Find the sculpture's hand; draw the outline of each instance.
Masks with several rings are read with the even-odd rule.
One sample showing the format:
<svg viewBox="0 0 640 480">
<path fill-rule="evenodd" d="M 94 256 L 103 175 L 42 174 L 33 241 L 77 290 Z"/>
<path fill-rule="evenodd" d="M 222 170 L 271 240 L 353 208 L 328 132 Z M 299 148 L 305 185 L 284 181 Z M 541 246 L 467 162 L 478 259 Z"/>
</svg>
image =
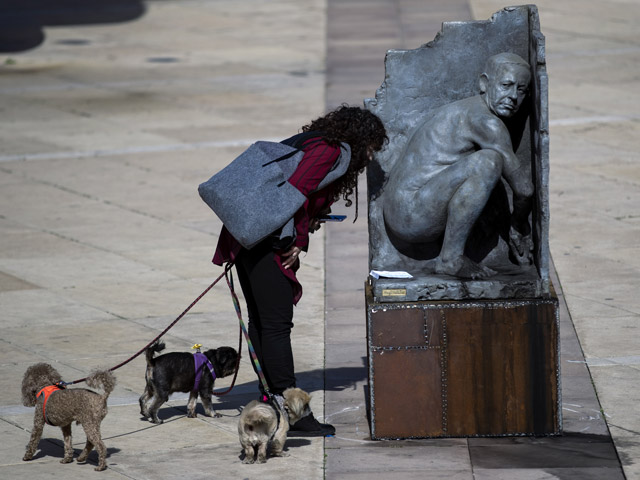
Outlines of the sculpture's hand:
<svg viewBox="0 0 640 480">
<path fill-rule="evenodd" d="M 519 266 L 527 266 L 532 264 L 533 260 L 533 241 L 530 234 L 524 235 L 517 231 L 515 228 L 511 227 L 509 234 L 509 248 Z"/>
</svg>

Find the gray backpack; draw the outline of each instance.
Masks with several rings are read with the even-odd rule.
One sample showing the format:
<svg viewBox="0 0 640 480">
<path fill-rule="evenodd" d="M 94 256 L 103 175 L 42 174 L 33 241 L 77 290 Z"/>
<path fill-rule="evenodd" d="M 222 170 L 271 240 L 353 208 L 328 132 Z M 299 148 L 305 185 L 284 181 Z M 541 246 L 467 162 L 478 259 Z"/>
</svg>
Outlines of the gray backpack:
<svg viewBox="0 0 640 480">
<path fill-rule="evenodd" d="M 293 216 L 306 200 L 306 196 L 287 181 L 296 169 L 305 152 L 282 143 L 259 141 L 253 144 L 226 167 L 198 187 L 200 196 L 221 220 L 227 229 L 242 246 L 249 249 L 271 234 L 278 231 L 280 240 L 288 239 L 291 244 L 295 238 Z M 349 166 L 350 156 L 350 147 L 343 143 L 341 147 L 341 154 L 330 172 L 315 190 L 320 190 L 344 174 Z"/>
</svg>

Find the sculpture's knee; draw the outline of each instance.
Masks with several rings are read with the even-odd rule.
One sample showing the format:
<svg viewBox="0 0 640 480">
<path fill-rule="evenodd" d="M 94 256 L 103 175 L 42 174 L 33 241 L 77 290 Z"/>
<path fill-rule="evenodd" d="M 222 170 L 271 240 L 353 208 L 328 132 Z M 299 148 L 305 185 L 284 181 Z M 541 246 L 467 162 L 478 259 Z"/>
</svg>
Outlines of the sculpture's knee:
<svg viewBox="0 0 640 480">
<path fill-rule="evenodd" d="M 472 172 L 475 178 L 481 178 L 493 184 L 501 176 L 503 167 L 503 156 L 494 150 L 486 149 L 484 150 L 480 150 L 474 153 L 471 160 L 471 164 Z"/>
</svg>

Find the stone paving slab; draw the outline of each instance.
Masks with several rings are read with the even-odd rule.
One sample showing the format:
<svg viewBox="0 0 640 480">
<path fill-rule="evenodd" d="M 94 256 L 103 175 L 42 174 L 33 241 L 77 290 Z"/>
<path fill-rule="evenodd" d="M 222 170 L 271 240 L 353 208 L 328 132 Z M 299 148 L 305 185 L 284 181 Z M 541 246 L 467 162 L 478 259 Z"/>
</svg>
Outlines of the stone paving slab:
<svg viewBox="0 0 640 480">
<path fill-rule="evenodd" d="M 144 387 L 145 358 L 139 357 L 116 371 L 117 381 L 101 431 L 109 453 L 106 472 L 93 472 L 97 454 L 91 454 L 88 465 L 59 465 L 63 440 L 59 429 L 46 426 L 35 460 L 21 462 L 32 425 L 34 409 L 21 406 L 19 387 L 23 370 L 36 361 L 52 362 L 68 382 L 85 376 L 93 367 L 109 367 L 126 360 L 169 325 L 222 271 L 210 263 L 221 224 L 199 197 L 196 188 L 256 139 L 286 138 L 324 109 L 324 2 L 312 0 L 299 5 L 290 1 L 147 1 L 135 20 L 74 25 L 81 9 L 67 15 L 67 24 L 44 28 L 45 41 L 32 50 L 0 56 L 0 91 L 4 127 L 0 133 L 0 302 L 3 314 L 0 324 L 0 437 L 0 478 L 69 478 L 286 478 L 288 472 L 304 469 L 305 478 L 323 478 L 323 439 L 293 439 L 287 442 L 288 457 L 271 459 L 266 465 L 242 465 L 237 430 L 240 408 L 257 396 L 257 381 L 245 353 L 234 391 L 213 401 L 220 418 L 206 418 L 200 405 L 198 419 L 186 418 L 187 395 L 175 393 L 159 412 L 164 424 L 156 426 L 140 418 L 138 398 Z M 312 392 L 312 409 L 321 420 L 324 407 L 323 243 L 321 233 L 301 272 L 306 294 L 297 310 L 293 338 L 300 386 Z M 187 351 L 196 342 L 208 347 L 238 344 L 239 326 L 224 280 L 187 314 L 164 338 L 168 351 Z M 74 446 L 78 454 L 85 441 L 81 426 L 73 426 Z M 227 389 L 230 377 L 217 380 L 216 391 Z M 55 14 L 56 6 L 48 4 L 42 11 Z"/>
<path fill-rule="evenodd" d="M 327 439 L 292 439 L 287 442 L 289 456 L 260 466 L 242 466 L 235 427 L 240 408 L 256 396 L 257 382 L 245 354 L 234 393 L 214 401 L 221 418 L 186 419 L 186 395 L 174 395 L 160 412 L 166 423 L 158 427 L 140 419 L 137 401 L 143 387 L 144 360 L 139 358 L 120 369 L 103 429 L 110 469 L 94 473 L 95 453 L 87 465 L 59 465 L 62 447 L 60 430 L 46 426 L 38 455 L 32 462 L 21 462 L 34 411 L 20 405 L 19 385 L 24 368 L 37 361 L 51 361 L 69 380 L 86 375 L 93 366 L 119 363 L 160 332 L 220 273 L 209 263 L 220 225 L 198 197 L 196 187 L 253 140 L 285 137 L 328 107 L 373 96 L 384 77 L 383 57 L 388 48 L 414 48 L 434 38 L 442 21 L 485 19 L 505 5 L 491 0 L 432 0 L 276 1 L 132 0 L 134 19 L 80 25 L 68 24 L 45 28 L 45 42 L 32 50 L 0 57 L 0 91 L 3 127 L 0 131 L 0 346 L 0 478 L 68 478 L 289 478 L 292 472 L 305 478 L 592 479 L 638 478 L 638 351 L 633 342 L 637 319 L 637 235 L 638 173 L 637 20 L 640 15 L 635 2 L 538 1 L 543 32 L 547 37 L 552 138 L 552 252 L 558 274 L 553 280 L 561 297 L 562 386 L 565 436 L 557 438 L 459 439 L 372 442 L 368 437 L 364 283 L 366 272 L 366 199 L 364 183 L 360 188 L 359 221 L 329 226 L 316 236 L 301 273 L 306 295 L 297 309 L 293 334 L 299 385 L 313 393 L 313 412 L 338 426 L 338 436 Z M 188 350 L 193 343 L 237 345 L 238 328 L 227 291 L 213 290 L 166 338 L 169 350 Z M 74 426 L 74 447 L 79 452 L 85 440 L 81 427 Z M 230 379 L 219 379 L 217 389 L 228 387 Z"/>
<path fill-rule="evenodd" d="M 559 283 L 565 270 L 558 268 L 560 279 L 554 274 L 554 284 L 561 301 L 561 354 L 564 436 L 560 437 L 491 439 L 457 439 L 467 446 L 468 451 L 461 456 L 460 465 L 469 469 L 459 472 L 460 478 L 504 479 L 599 478 L 629 478 L 631 461 L 622 460 L 626 470 L 623 474 L 618 455 L 621 445 L 612 443 L 609 431 L 611 420 L 607 425 L 592 383 L 592 378 L 566 304 L 563 289 L 565 282 Z M 600 84 L 591 84 L 584 81 L 566 83 L 582 69 L 611 68 L 612 59 L 599 59 L 597 68 L 586 59 L 574 58 L 573 53 L 579 42 L 572 42 L 564 27 L 569 19 L 565 6 L 544 2 L 540 7 L 543 33 L 547 33 L 547 47 L 552 92 L 556 88 L 550 107 L 555 118 L 571 118 L 569 127 L 575 135 L 582 135 L 585 128 L 592 129 L 592 116 L 596 111 L 575 103 L 575 99 L 586 92 L 601 93 Z M 335 478 L 361 478 L 351 471 L 344 458 L 357 458 L 371 448 L 377 448 L 362 433 L 362 425 L 366 423 L 367 386 L 366 379 L 353 384 L 353 390 L 327 390 L 327 405 L 328 417 L 335 418 L 339 428 L 338 438 L 327 440 L 327 471 Z M 353 302 L 360 302 L 364 297 L 361 287 L 367 272 L 366 251 L 355 256 L 351 245 L 366 243 L 366 232 L 363 228 L 361 240 L 355 240 L 350 229 L 348 237 L 342 226 L 329 226 L 328 231 L 327 287 L 327 330 L 347 328 L 348 322 L 345 318 L 356 318 L 356 311 L 363 311 L 361 306 L 355 307 L 353 317 L 345 313 L 348 308 L 348 295 L 344 290 L 352 286 L 357 280 L 343 279 L 345 275 L 354 276 L 353 272 L 361 272 L 359 279 L 362 283 L 353 289 Z M 578 159 L 584 158 L 586 162 L 564 166 L 552 153 L 552 164 L 572 175 L 574 179 L 560 177 L 554 199 L 557 203 L 574 202 L 576 209 L 572 212 L 569 207 L 558 225 L 577 227 L 580 222 L 580 231 L 602 228 L 603 217 L 584 215 L 581 210 L 585 207 L 584 191 L 600 194 L 602 183 L 582 172 L 581 168 L 592 164 L 594 169 L 601 167 L 605 160 L 596 160 L 598 152 L 613 154 L 600 144 L 593 144 L 594 149 L 577 153 L 569 143 L 573 143 L 579 148 L 583 140 L 576 136 L 566 143 L 564 138 L 552 140 L 552 146 L 560 142 L 558 155 Z M 633 267 L 629 266 L 630 277 L 623 272 L 617 282 L 589 281 L 589 277 L 573 277 L 568 289 L 574 289 L 574 282 L 584 282 L 584 292 L 575 306 L 579 313 L 589 308 L 595 287 L 599 287 L 598 295 L 605 295 L 609 300 L 597 302 L 600 310 L 614 304 L 611 300 L 615 291 L 622 302 L 633 302 L 633 297 L 623 292 L 628 288 L 634 289 Z M 361 344 L 345 342 L 338 337 L 328 336 L 327 365 L 332 365 L 331 354 L 336 355 L 335 364 L 344 364 L 356 370 L 359 361 L 366 353 Z M 379 85 L 376 78 L 363 78 L 361 84 L 332 83 L 329 69 L 328 105 L 333 105 L 342 97 L 352 98 L 355 104 L 357 92 L 372 91 Z M 419 475 L 423 478 L 439 478 L 438 474 L 424 466 L 435 455 L 434 444 L 422 444 L 421 450 L 425 463 L 422 467 L 408 468 L 397 478 L 411 478 Z M 414 48 L 434 37 L 428 34 L 427 22 L 419 26 L 425 25 L 424 41 L 412 43 L 393 33 L 393 29 L 382 29 L 382 35 L 397 43 L 392 48 Z M 471 1 L 470 6 L 475 18 L 483 20 L 504 6 L 485 1 Z M 635 193 L 631 191 L 625 199 L 619 199 L 602 191 L 602 208 L 625 209 L 625 201 L 632 208 Z M 585 35 L 581 40 L 586 50 L 577 53 L 579 57 L 596 45 L 600 48 L 613 47 L 617 40 L 607 41 L 609 30 L 606 38 Z M 404 28 L 413 18 L 402 15 L 412 10 L 413 2 L 401 2 L 398 6 L 397 29 L 417 32 L 420 28 Z M 607 331 L 609 341 L 599 343 L 594 336 L 593 343 L 607 348 L 620 344 L 625 352 L 625 340 L 612 328 Z M 568 250 L 574 255 L 573 245 L 556 234 L 554 248 L 554 259 Z M 396 475 L 398 464 L 387 461 L 378 463 L 379 471 L 391 479 Z M 470 15 L 466 1 L 456 6 L 455 14 L 441 21 L 466 20 L 465 13 Z M 602 248 L 604 254 L 615 255 L 627 236 L 623 230 L 623 242 L 617 242 L 618 238 L 609 238 L 610 246 Z M 328 369 L 328 385 L 346 383 L 344 378 L 336 373 L 338 369 Z M 624 116 L 631 108 L 616 99 L 612 109 Z M 557 62 L 560 79 L 554 81 L 552 52 L 559 52 Z M 610 263 L 601 260 L 598 267 L 594 266 L 589 270 L 610 273 Z M 614 82 L 630 77 L 621 68 L 611 74 Z M 605 93 L 606 99 L 598 98 L 595 103 L 604 107 L 612 96 Z M 349 19 L 349 27 L 352 31 L 360 18 L 355 15 Z M 579 21 L 584 19 L 584 9 L 572 2 L 571 6 L 582 11 L 576 16 Z M 617 142 L 610 134 L 600 138 L 610 144 Z M 355 78 L 343 71 L 338 78 Z M 335 33 L 340 24 L 330 22 Z M 566 228 L 563 233 L 569 234 L 577 228 Z M 619 140 L 624 144 L 629 143 L 629 136 Z M 598 176 L 611 175 L 608 168 Z M 348 69 L 347 62 L 335 64 Z M 364 33 L 359 41 L 368 42 Z M 377 8 L 382 8 L 383 2 L 376 2 Z M 564 52 L 573 57 L 565 60 Z M 588 336 L 588 329 L 579 332 Z M 358 67 L 362 71 L 366 68 L 360 63 Z M 567 31 L 575 27 L 570 22 Z M 582 213 L 578 218 L 575 214 L 576 210 Z M 330 1 L 329 15 L 333 7 Z M 561 265 L 567 265 L 563 257 Z M 632 339 L 629 348 L 633 352 Z M 624 149 L 619 155 L 626 156 Z M 588 183 L 581 183 L 583 177 Z M 604 294 L 603 289 L 611 289 Z M 628 170 L 635 171 L 630 165 Z"/>
</svg>

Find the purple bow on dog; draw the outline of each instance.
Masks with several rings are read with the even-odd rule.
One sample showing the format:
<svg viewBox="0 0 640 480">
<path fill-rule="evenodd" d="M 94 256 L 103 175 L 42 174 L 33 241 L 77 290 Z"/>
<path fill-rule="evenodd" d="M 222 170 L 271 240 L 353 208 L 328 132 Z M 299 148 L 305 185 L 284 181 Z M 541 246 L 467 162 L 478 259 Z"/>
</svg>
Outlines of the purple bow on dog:
<svg viewBox="0 0 640 480">
<path fill-rule="evenodd" d="M 195 365 L 195 380 L 193 389 L 194 393 L 199 391 L 199 386 L 204 369 L 205 364 L 207 366 L 214 380 L 216 379 L 216 375 L 213 367 L 211 363 L 204 353 L 197 352 L 193 354 Z"/>
</svg>

